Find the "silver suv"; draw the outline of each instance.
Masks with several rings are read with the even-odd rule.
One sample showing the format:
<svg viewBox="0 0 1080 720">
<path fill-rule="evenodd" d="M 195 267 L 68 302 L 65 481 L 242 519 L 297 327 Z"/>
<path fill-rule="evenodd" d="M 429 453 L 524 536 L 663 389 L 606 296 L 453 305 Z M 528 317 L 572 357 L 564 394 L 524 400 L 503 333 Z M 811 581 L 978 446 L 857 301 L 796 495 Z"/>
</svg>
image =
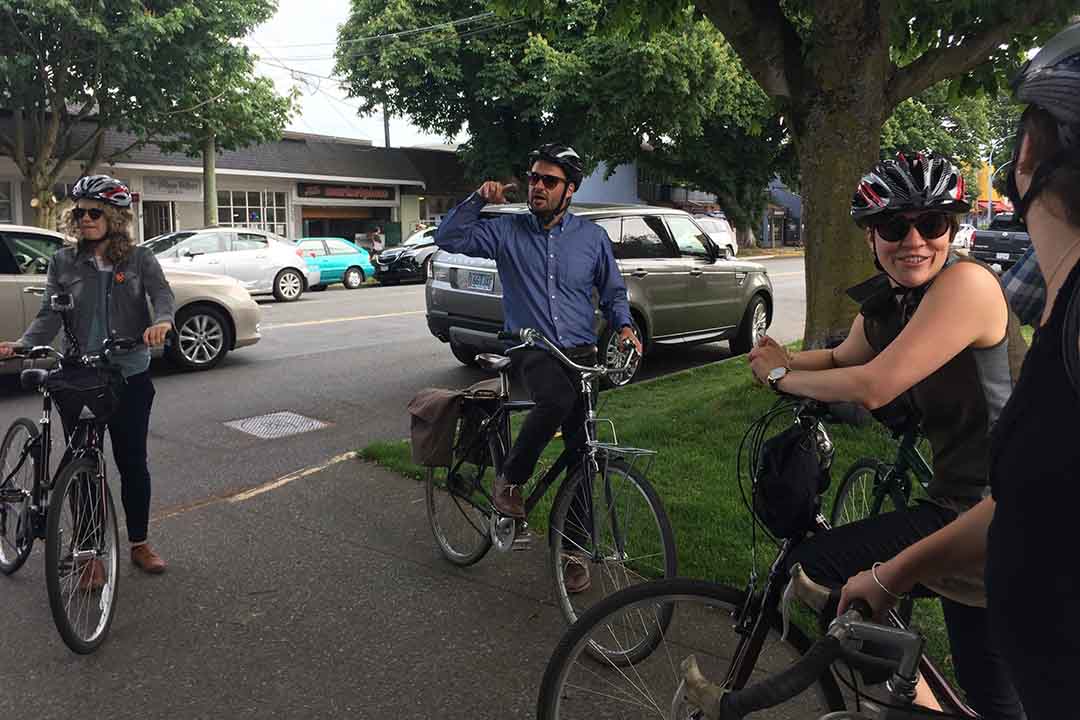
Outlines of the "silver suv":
<svg viewBox="0 0 1080 720">
<path fill-rule="evenodd" d="M 636 329 L 648 350 L 658 345 L 696 344 L 727 339 L 734 354 L 747 353 L 770 326 L 773 308 L 773 290 L 764 265 L 727 258 L 689 214 L 671 208 L 622 205 L 575 205 L 572 209 L 577 216 L 594 221 L 607 231 L 626 287 Z M 451 351 L 461 362 L 472 365 L 477 352 L 501 352 L 506 345 L 496 338 L 503 325 L 500 282 L 494 261 L 439 251 L 433 257 L 432 272 L 425 287 L 428 327 L 437 338 L 450 344 Z M 597 310 L 597 330 L 601 358 L 615 357 L 616 339 Z M 524 204 L 485 207 L 484 216 L 528 211 Z"/>
</svg>

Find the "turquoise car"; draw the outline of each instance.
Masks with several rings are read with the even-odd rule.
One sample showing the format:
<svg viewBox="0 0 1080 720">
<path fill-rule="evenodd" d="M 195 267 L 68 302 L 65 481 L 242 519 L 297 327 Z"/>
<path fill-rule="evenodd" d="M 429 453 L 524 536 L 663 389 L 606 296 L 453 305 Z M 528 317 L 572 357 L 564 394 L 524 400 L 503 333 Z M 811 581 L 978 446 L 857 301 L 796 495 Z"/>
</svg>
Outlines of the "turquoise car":
<svg viewBox="0 0 1080 720">
<path fill-rule="evenodd" d="M 368 251 L 346 240 L 339 238 L 304 238 L 299 241 L 298 246 L 308 266 L 320 270 L 320 283 L 311 287 L 311 291 L 325 290 L 328 284 L 341 283 L 348 289 L 355 289 L 360 287 L 366 279 L 374 276 L 374 270 Z"/>
</svg>

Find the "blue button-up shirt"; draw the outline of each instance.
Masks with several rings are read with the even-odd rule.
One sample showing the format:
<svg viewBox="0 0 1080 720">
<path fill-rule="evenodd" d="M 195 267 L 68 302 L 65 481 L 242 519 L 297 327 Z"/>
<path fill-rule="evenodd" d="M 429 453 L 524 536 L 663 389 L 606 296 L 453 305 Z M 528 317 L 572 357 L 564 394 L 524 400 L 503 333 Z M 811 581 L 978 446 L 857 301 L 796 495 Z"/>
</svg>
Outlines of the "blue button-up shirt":
<svg viewBox="0 0 1080 720">
<path fill-rule="evenodd" d="M 609 239 L 605 231 L 594 223 L 566 213 L 557 225 L 545 230 L 531 213 L 509 214 L 482 220 L 480 214 L 486 203 L 476 192 L 445 216 L 435 236 L 435 243 L 445 251 L 496 260 L 503 293 L 504 328 L 512 332 L 527 327 L 537 329 L 562 348 L 597 342 L 594 325 L 593 288 L 598 289 L 601 309 L 615 328 L 632 325 L 625 285 L 617 267 Z"/>
<path fill-rule="evenodd" d="M 1022 323 L 1037 327 L 1044 311 L 1046 296 L 1046 285 L 1032 245 L 1027 250 L 1020 260 L 1002 276 L 1002 282 L 1009 304 Z"/>
</svg>

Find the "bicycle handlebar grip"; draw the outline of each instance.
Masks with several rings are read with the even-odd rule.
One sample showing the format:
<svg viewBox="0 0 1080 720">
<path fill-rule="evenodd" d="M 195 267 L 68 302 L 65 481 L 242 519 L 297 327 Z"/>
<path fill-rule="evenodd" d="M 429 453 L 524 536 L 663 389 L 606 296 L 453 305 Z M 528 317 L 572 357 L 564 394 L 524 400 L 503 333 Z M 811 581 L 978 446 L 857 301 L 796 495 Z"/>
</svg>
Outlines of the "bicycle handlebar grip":
<svg viewBox="0 0 1080 720">
<path fill-rule="evenodd" d="M 520 331 L 506 331 L 504 330 L 497 333 L 497 340 L 503 341 L 520 342 L 521 338 Z"/>
<path fill-rule="evenodd" d="M 861 615 L 864 620 L 871 620 L 874 614 L 872 608 L 867 601 L 861 598 L 854 598 L 848 606 L 848 610 L 852 610 Z"/>
<path fill-rule="evenodd" d="M 746 715 L 782 704 L 802 693 L 824 674 L 832 663 L 840 657 L 842 650 L 840 639 L 827 634 L 815 643 L 803 657 L 788 669 L 753 686 L 725 694 L 722 699 L 720 717 L 724 720 L 742 720 Z"/>
</svg>

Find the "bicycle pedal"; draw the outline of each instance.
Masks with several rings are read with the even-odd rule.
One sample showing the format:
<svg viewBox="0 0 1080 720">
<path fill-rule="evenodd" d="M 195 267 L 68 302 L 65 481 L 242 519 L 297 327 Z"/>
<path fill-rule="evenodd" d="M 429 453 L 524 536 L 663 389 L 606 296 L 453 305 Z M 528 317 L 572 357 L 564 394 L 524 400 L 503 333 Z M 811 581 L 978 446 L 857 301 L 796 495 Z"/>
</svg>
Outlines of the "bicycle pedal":
<svg viewBox="0 0 1080 720">
<path fill-rule="evenodd" d="M 23 502 L 30 494 L 20 488 L 13 487 L 11 488 L 0 489 L 0 502 L 12 504 Z"/>
<path fill-rule="evenodd" d="M 528 528 L 520 525 L 513 541 L 512 550 L 517 551 L 526 551 L 532 548 L 534 541 L 534 535 L 528 532 Z"/>
</svg>

